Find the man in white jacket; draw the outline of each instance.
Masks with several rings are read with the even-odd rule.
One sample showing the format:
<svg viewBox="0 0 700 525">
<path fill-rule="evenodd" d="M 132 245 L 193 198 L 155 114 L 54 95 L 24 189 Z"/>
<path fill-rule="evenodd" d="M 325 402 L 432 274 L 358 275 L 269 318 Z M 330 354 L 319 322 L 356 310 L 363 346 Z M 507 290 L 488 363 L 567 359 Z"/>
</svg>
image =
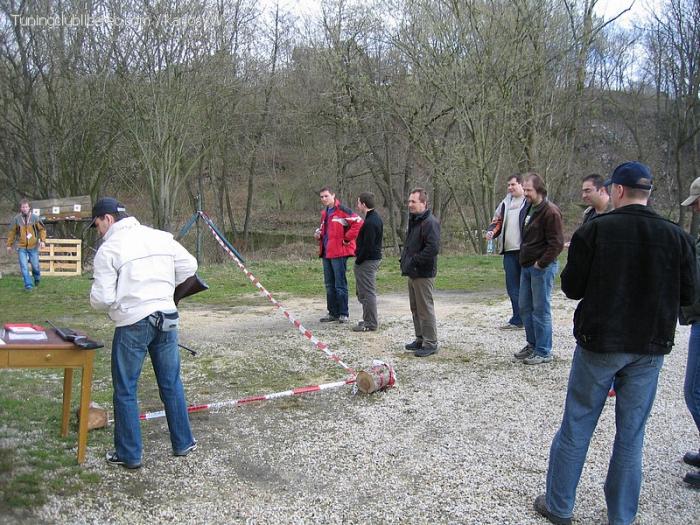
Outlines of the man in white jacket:
<svg viewBox="0 0 700 525">
<path fill-rule="evenodd" d="M 486 231 L 485 238 L 489 240 L 498 239 L 497 253 L 503 254 L 503 263 L 507 292 L 511 301 L 512 311 L 512 316 L 506 324 L 498 327 L 505 330 L 523 329 L 523 322 L 520 315 L 519 306 L 519 297 L 521 268 L 519 259 L 521 240 L 521 227 L 526 201 L 522 184 L 522 176 L 514 173 L 507 181 L 507 195 L 497 207 L 492 221 Z"/>
<path fill-rule="evenodd" d="M 174 456 L 185 456 L 197 448 L 191 431 L 183 387 L 180 376 L 180 360 L 178 348 L 178 316 L 173 297 L 175 287 L 196 272 L 197 260 L 168 233 L 143 226 L 134 218 L 128 215 L 124 206 L 113 198 L 106 197 L 99 200 L 92 209 L 93 224 L 104 241 L 94 258 L 94 280 L 90 296 L 91 305 L 98 310 L 106 310 L 116 326 L 113 339 L 111 362 L 115 427 L 114 436 L 115 450 L 107 454 L 106 459 L 109 464 L 122 466 L 129 469 L 140 468 L 142 459 L 142 445 L 137 397 L 137 384 L 145 357 L 149 353 L 164 406 Z"/>
</svg>

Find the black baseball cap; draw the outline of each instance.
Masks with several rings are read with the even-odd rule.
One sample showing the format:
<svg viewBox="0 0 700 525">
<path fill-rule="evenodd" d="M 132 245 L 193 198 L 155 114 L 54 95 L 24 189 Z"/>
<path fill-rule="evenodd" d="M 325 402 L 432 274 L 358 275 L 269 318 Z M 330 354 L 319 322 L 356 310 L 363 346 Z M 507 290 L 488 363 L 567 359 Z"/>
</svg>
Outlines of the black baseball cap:
<svg viewBox="0 0 700 525">
<path fill-rule="evenodd" d="M 639 162 L 633 161 L 623 163 L 616 167 L 611 176 L 604 184 L 606 187 L 612 184 L 618 184 L 627 187 L 648 190 L 652 190 L 652 175 L 648 166 Z M 640 179 L 646 179 L 644 183 L 640 183 Z"/>
<path fill-rule="evenodd" d="M 105 197 L 98 200 L 92 208 L 92 221 L 89 227 L 95 227 L 95 219 L 109 213 L 114 214 L 122 212 L 126 212 L 125 206 L 112 197 Z"/>
</svg>

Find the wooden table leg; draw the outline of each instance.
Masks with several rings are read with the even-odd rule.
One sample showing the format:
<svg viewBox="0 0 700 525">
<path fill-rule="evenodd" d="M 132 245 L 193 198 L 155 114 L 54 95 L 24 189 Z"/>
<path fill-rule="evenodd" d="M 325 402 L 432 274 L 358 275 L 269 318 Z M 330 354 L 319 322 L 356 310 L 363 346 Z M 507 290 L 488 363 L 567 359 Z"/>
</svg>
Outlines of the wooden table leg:
<svg viewBox="0 0 700 525">
<path fill-rule="evenodd" d="M 73 368 L 65 368 L 64 371 L 63 396 L 61 431 L 61 436 L 66 437 L 68 433 L 68 425 L 70 417 L 70 409 L 72 390 Z"/>
<path fill-rule="evenodd" d="M 88 422 L 89 407 L 91 394 L 91 384 L 93 368 L 93 361 L 95 350 L 84 350 L 87 354 L 82 371 L 81 385 L 80 410 L 78 440 L 78 463 L 81 464 L 85 461 L 87 444 Z"/>
</svg>

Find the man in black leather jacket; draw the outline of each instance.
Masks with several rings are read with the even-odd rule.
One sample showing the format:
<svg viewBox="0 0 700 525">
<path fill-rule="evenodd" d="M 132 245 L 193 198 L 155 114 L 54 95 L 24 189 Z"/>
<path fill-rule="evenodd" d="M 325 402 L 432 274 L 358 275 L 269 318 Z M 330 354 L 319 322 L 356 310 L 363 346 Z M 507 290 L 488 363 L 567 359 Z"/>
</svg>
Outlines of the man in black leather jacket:
<svg viewBox="0 0 700 525">
<path fill-rule="evenodd" d="M 400 261 L 402 275 L 407 276 L 410 306 L 415 330 L 415 341 L 405 345 L 406 350 L 415 351 L 415 356 L 424 357 L 436 353 L 438 349 L 435 312 L 433 299 L 434 279 L 437 273 L 437 259 L 440 242 L 440 224 L 428 208 L 427 192 L 422 188 L 417 188 L 411 191 L 408 202 L 409 216 L 409 224 L 407 234 Z"/>
</svg>

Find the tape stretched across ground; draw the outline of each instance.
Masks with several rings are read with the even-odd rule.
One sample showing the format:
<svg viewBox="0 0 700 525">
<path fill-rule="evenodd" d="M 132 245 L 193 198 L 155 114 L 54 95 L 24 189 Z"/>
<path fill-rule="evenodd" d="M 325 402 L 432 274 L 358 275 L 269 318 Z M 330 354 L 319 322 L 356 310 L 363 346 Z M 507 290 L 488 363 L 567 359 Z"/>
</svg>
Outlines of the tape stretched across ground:
<svg viewBox="0 0 700 525">
<path fill-rule="evenodd" d="M 274 297 L 244 265 L 224 240 L 209 217 L 204 212 L 198 211 L 200 216 L 208 226 L 214 237 L 227 254 L 232 258 L 239 268 L 259 291 L 270 300 L 273 304 L 305 338 L 307 338 L 314 348 L 322 351 L 327 357 L 335 362 L 349 373 L 349 377 L 340 381 L 316 385 L 303 386 L 280 392 L 246 397 L 235 400 L 188 406 L 188 413 L 214 409 L 230 406 L 237 406 L 252 402 L 276 399 L 336 388 L 355 383 L 356 379 L 356 372 L 346 364 L 334 353 L 330 350 L 328 344 L 317 339 L 311 331 L 307 329 L 278 301 Z M 165 417 L 165 411 L 142 413 L 139 419 L 147 420 Z"/>
<path fill-rule="evenodd" d="M 239 406 L 251 402 L 271 400 L 286 397 L 296 396 L 308 393 L 337 388 L 354 383 L 356 378 L 350 377 L 345 380 L 317 385 L 312 385 L 274 393 L 247 397 L 234 400 L 198 405 L 190 405 L 187 409 L 188 413 L 219 409 L 231 406 Z M 165 417 L 165 410 L 160 411 L 144 413 L 140 415 L 140 420 L 147 420 Z"/>
<path fill-rule="evenodd" d="M 357 375 L 354 370 L 340 360 L 339 356 L 331 352 L 327 344 L 320 341 L 307 329 L 285 308 L 283 304 L 276 300 L 270 293 L 248 269 L 243 264 L 240 260 L 228 247 L 213 225 L 212 221 L 204 212 L 200 211 L 200 215 L 208 226 L 217 241 L 245 274 L 255 287 L 259 289 L 261 293 L 267 297 L 277 309 L 281 310 L 282 313 L 311 343 L 316 348 L 322 351 L 331 359 L 353 376 Z"/>
</svg>

